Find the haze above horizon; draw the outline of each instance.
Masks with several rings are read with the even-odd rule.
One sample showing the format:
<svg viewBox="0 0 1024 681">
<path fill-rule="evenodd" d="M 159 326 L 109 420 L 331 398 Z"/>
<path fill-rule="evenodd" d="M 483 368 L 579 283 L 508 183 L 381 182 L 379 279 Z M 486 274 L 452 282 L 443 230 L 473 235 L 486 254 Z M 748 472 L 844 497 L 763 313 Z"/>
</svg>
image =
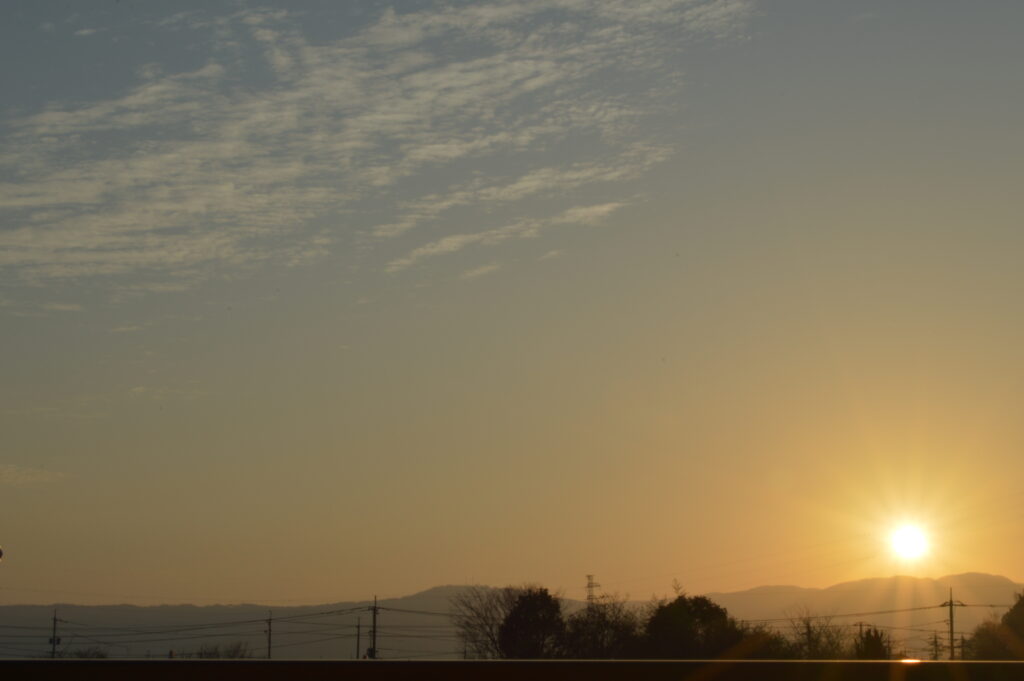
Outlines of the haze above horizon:
<svg viewBox="0 0 1024 681">
<path fill-rule="evenodd" d="M 92 0 L 74 4 L 14 3 L 0 27 L 0 346 L 0 603 L 81 601 L 319 603 L 417 591 L 438 584 L 541 584 L 579 599 L 585 574 L 597 574 L 606 592 L 645 597 L 678 581 L 691 593 L 726 592 L 774 582 L 815 587 L 877 575 L 1001 574 L 1022 583 L 1017 482 L 1024 476 L 1024 395 L 1020 191 L 1024 138 L 1024 5 L 1004 0 L 978 3 L 784 0 L 561 0 L 387 3 L 279 2 L 146 4 Z"/>
</svg>

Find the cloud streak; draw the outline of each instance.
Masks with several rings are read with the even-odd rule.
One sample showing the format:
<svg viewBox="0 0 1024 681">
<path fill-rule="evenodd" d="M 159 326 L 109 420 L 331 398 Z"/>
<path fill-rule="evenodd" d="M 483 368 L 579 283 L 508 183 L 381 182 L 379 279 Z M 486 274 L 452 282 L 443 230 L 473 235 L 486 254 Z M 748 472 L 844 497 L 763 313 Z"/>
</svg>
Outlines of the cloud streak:
<svg viewBox="0 0 1024 681">
<path fill-rule="evenodd" d="M 17 486 L 51 483 L 64 478 L 63 473 L 30 467 L 11 464 L 0 464 L 0 485 Z"/>
<path fill-rule="evenodd" d="M 737 0 L 653 0 L 649 2 L 535 0 L 524 2 L 492 2 L 398 14 L 388 10 L 347 37 L 319 43 L 309 39 L 300 20 L 282 11 L 246 9 L 230 15 L 178 14 L 151 29 L 207 35 L 216 49 L 207 64 L 171 74 L 155 63 L 139 69 L 139 83 L 84 104 L 54 103 L 39 112 L 6 121 L 5 153 L 0 159 L 0 265 L 30 284 L 103 276 L 122 289 L 180 289 L 220 271 L 272 261 L 295 266 L 365 240 L 371 253 L 405 247 L 405 256 L 384 255 L 381 267 L 393 273 L 434 255 L 536 235 L 552 225 L 586 222 L 595 206 L 579 205 L 578 192 L 637 179 L 672 152 L 663 142 L 645 137 L 640 123 L 664 87 L 664 60 L 682 34 L 719 38 L 741 30 L 751 7 Z M 435 226 L 454 210 L 479 210 L 482 225 L 497 207 L 523 216 L 502 226 L 436 237 L 417 246 L 407 244 L 423 226 Z M 258 64 L 239 58 L 240 44 L 259 54 Z M 633 90 L 602 87 L 602 82 L 639 83 Z M 257 76 L 269 83 L 261 88 L 241 84 Z"/>
<path fill-rule="evenodd" d="M 501 227 L 474 232 L 449 235 L 419 247 L 402 257 L 393 260 L 386 265 L 389 272 L 398 272 L 429 258 L 455 253 L 471 246 L 494 246 L 511 239 L 537 238 L 543 230 L 556 226 L 593 224 L 602 220 L 625 204 L 617 202 L 582 206 L 576 206 L 546 220 L 522 220 Z"/>
<path fill-rule="evenodd" d="M 474 279 L 494 272 L 500 269 L 500 265 L 496 263 L 491 263 L 468 270 L 463 273 L 460 278 L 465 280 Z"/>
</svg>

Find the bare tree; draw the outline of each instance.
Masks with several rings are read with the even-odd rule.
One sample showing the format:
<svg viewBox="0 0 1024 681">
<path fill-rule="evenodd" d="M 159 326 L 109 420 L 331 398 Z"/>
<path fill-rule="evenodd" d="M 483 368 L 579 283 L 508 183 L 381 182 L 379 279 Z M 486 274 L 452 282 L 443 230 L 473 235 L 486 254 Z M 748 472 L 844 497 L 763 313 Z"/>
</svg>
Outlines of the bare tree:
<svg viewBox="0 0 1024 681">
<path fill-rule="evenodd" d="M 239 659 L 248 658 L 252 656 L 249 650 L 247 641 L 237 641 L 226 645 L 223 649 L 218 645 L 204 644 L 195 652 L 194 657 L 202 659 Z"/>
<path fill-rule="evenodd" d="M 511 587 L 498 588 L 483 586 L 472 586 L 461 591 L 450 599 L 455 625 L 464 644 L 467 656 L 480 659 L 497 659 L 503 657 L 499 643 L 501 626 L 512 609 L 520 595 L 526 591 L 528 587 Z"/>
<path fill-rule="evenodd" d="M 966 641 L 966 649 L 962 654 L 965 659 L 1024 659 L 1024 593 L 1017 595 L 1016 603 L 998 620 L 984 622 L 976 628 L 971 638 Z"/>
<path fill-rule="evenodd" d="M 107 650 L 99 646 L 91 646 L 89 647 L 74 649 L 61 655 L 61 657 L 89 659 L 104 659 L 109 657 Z"/>
<path fill-rule="evenodd" d="M 604 596 L 567 617 L 563 647 L 563 655 L 571 659 L 624 659 L 638 656 L 640 652 L 642 623 L 637 611 L 629 607 L 625 601 L 612 597 Z"/>
<path fill-rule="evenodd" d="M 832 624 L 830 616 L 816 616 L 807 611 L 803 611 L 790 618 L 793 645 L 799 657 L 805 659 L 843 659 L 848 656 L 850 648 L 850 632 L 846 627 Z"/>
<path fill-rule="evenodd" d="M 870 626 L 858 633 L 854 638 L 853 655 L 854 659 L 871 660 L 878 660 L 891 659 L 893 655 L 893 647 L 891 637 L 885 632 L 875 627 Z"/>
</svg>

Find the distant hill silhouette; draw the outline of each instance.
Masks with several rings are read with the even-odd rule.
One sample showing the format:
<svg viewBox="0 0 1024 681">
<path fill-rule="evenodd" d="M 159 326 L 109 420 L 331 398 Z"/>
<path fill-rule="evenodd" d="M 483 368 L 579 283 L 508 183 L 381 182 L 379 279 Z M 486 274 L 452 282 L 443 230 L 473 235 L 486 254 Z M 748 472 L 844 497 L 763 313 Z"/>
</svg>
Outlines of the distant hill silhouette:
<svg viewBox="0 0 1024 681">
<path fill-rule="evenodd" d="M 932 579 L 903 576 L 865 579 L 837 584 L 823 589 L 815 589 L 792 586 L 766 586 L 738 592 L 706 594 L 709 598 L 722 605 L 735 617 L 747 620 L 777 619 L 807 613 L 818 615 L 844 615 L 848 613 L 870 613 L 892 610 L 923 609 L 909 612 L 834 618 L 832 623 L 852 625 L 857 622 L 904 628 L 891 630 L 895 640 L 905 640 L 914 647 L 929 636 L 928 631 L 937 631 L 948 638 L 948 608 L 928 608 L 948 601 L 951 587 L 954 599 L 971 607 L 957 607 L 955 613 L 956 632 L 969 635 L 978 624 L 1004 612 L 1016 599 L 1016 594 L 1024 590 L 1024 586 L 1001 576 L 978 573 L 966 573 Z M 773 622 L 772 626 L 784 630 L 787 622 Z M 911 629 L 922 629 L 927 631 L 907 631 Z"/>
<path fill-rule="evenodd" d="M 111 657 L 167 657 L 172 649 L 177 657 L 188 656 L 204 646 L 246 642 L 253 657 L 266 657 L 266 621 L 272 612 L 272 654 L 275 659 L 355 659 L 358 621 L 361 651 L 370 646 L 373 600 L 294 607 L 281 607 L 251 604 L 202 606 L 186 605 L 142 606 L 123 605 L 87 606 L 69 604 L 0 606 L 0 657 L 49 657 L 52 619 L 55 608 L 58 616 L 59 655 L 94 646 L 108 650 Z M 443 585 L 407 597 L 379 599 L 378 646 L 380 658 L 461 658 L 462 649 L 447 614 L 451 595 L 464 587 Z"/>
<path fill-rule="evenodd" d="M 65 604 L 0 606 L 0 657 L 48 656 L 50 631 L 54 607 L 58 617 L 59 652 L 97 646 L 107 649 L 112 657 L 166 657 L 171 649 L 179 656 L 195 652 L 201 646 L 246 642 L 254 657 L 265 657 L 268 610 L 273 612 L 273 658 L 278 659 L 351 659 L 356 656 L 356 622 L 360 623 L 360 641 L 363 652 L 370 644 L 371 600 L 295 607 L 269 607 L 261 604 L 202 606 L 183 605 L 142 607 L 126 605 L 86 606 Z M 834 616 L 833 623 L 852 625 L 858 622 L 889 627 L 894 639 L 911 650 L 924 651 L 933 630 L 946 639 L 948 609 L 934 607 L 948 600 L 950 586 L 955 600 L 974 606 L 955 609 L 956 630 L 968 635 L 979 622 L 1004 612 L 1024 586 L 995 575 L 969 573 L 930 579 L 901 576 L 860 580 L 818 589 L 789 586 L 765 586 L 737 592 L 704 594 L 741 620 L 774 620 L 769 625 L 787 633 L 790 627 L 788 618 L 806 614 Z M 461 658 L 463 648 L 447 616 L 451 596 L 467 587 L 448 584 L 404 597 L 379 600 L 378 645 L 380 658 Z M 872 613 L 920 608 L 909 612 L 846 616 L 851 613 Z M 584 606 L 584 602 L 570 600 L 565 604 L 568 611 Z"/>
</svg>

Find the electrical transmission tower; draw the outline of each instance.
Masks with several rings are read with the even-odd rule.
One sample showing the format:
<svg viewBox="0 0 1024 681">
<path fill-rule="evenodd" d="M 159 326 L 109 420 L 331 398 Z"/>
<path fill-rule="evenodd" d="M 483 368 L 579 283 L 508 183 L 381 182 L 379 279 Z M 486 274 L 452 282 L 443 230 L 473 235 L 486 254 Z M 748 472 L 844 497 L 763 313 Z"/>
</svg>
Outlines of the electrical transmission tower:
<svg viewBox="0 0 1024 681">
<path fill-rule="evenodd" d="M 602 585 L 594 581 L 594 575 L 588 573 L 586 588 L 587 594 L 586 599 L 589 607 L 593 606 L 597 601 L 596 589 Z"/>
</svg>

